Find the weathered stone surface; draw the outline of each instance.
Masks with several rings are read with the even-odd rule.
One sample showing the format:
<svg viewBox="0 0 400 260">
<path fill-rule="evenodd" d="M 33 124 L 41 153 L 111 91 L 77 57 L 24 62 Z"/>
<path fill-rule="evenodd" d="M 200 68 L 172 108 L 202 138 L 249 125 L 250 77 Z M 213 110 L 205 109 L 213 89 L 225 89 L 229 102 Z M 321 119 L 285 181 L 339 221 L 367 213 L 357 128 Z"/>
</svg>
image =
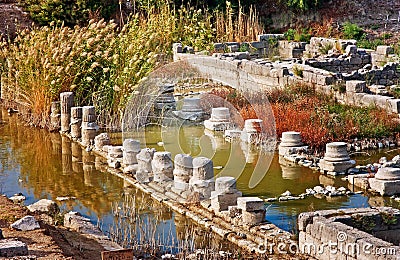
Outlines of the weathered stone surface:
<svg viewBox="0 0 400 260">
<path fill-rule="evenodd" d="M 375 175 L 375 178 L 381 180 L 400 180 L 400 168 L 388 167 L 382 167 L 381 169 L 380 167 Z M 399 192 L 400 194 L 400 189 Z"/>
<path fill-rule="evenodd" d="M 215 191 L 220 194 L 223 193 L 232 193 L 237 191 L 236 186 L 236 179 L 233 177 L 227 176 L 225 177 L 220 177 L 215 180 Z"/>
<path fill-rule="evenodd" d="M 10 258 L 8 257 L 23 256 L 28 255 L 28 248 L 26 244 L 22 242 L 15 239 L 2 239 L 4 240 L 0 240 L 0 257 L 5 257 Z"/>
<path fill-rule="evenodd" d="M 130 139 L 125 139 L 123 143 L 123 163 L 126 165 L 130 165 L 137 164 L 137 155 L 140 151 L 140 143 L 138 140 Z"/>
<path fill-rule="evenodd" d="M 189 181 L 192 176 L 193 172 L 193 158 L 189 155 L 181 154 L 177 154 L 175 157 L 174 163 L 174 168 L 173 172 L 174 178 L 174 186 L 176 189 L 183 190 L 187 190 L 189 185 Z"/>
<path fill-rule="evenodd" d="M 366 87 L 366 83 L 365 81 L 355 80 L 348 80 L 350 81 L 346 81 L 346 92 L 359 93 L 365 92 Z"/>
<path fill-rule="evenodd" d="M 103 151 L 104 146 L 112 144 L 109 136 L 108 133 L 101 133 L 94 138 L 94 142 L 95 148 L 96 149 L 99 151 Z M 107 151 L 108 153 L 108 150 Z"/>
<path fill-rule="evenodd" d="M 15 195 L 9 198 L 9 199 L 15 203 L 20 203 L 26 200 L 26 197 L 21 194 L 22 195 Z"/>
<path fill-rule="evenodd" d="M 154 177 L 153 181 L 159 182 L 163 181 L 172 180 L 173 178 L 173 165 L 170 152 L 155 152 L 151 163 L 152 165 L 152 170 Z"/>
<path fill-rule="evenodd" d="M 61 109 L 61 132 L 69 132 L 70 128 L 71 106 L 72 107 L 74 103 L 74 96 L 73 92 L 62 92 L 64 93 L 60 93 Z"/>
<path fill-rule="evenodd" d="M 382 180 L 375 178 L 368 178 L 369 185 L 371 189 L 379 193 L 383 196 L 391 196 L 396 194 L 400 194 L 400 180 Z"/>
<path fill-rule="evenodd" d="M 265 209 L 264 206 L 264 202 L 261 198 L 257 197 L 241 197 L 237 198 L 237 204 L 238 208 L 243 210 L 244 211 L 250 212 L 257 211 L 261 211 Z"/>
<path fill-rule="evenodd" d="M 93 236 L 102 239 L 108 239 L 108 237 L 103 234 L 100 229 L 91 223 L 89 219 L 82 216 L 77 212 L 72 212 L 72 211 L 64 215 L 64 226 L 71 229 L 81 233 Z"/>
<path fill-rule="evenodd" d="M 379 45 L 381 46 L 377 46 L 376 51 L 377 54 L 386 56 L 390 54 L 394 53 L 393 47 L 384 45 Z"/>
<path fill-rule="evenodd" d="M 46 199 L 41 199 L 35 203 L 28 206 L 27 205 L 28 210 L 34 213 L 43 213 L 51 215 L 55 215 L 55 214 L 59 213 L 59 208 L 57 204 L 54 201 Z"/>
<path fill-rule="evenodd" d="M 28 215 L 11 224 L 10 227 L 17 230 L 24 231 L 29 231 L 41 228 L 39 224 L 33 216 L 30 216 Z"/>
<path fill-rule="evenodd" d="M 137 154 L 138 168 L 138 172 L 144 172 L 151 173 L 152 171 L 152 167 L 151 162 L 153 158 L 154 152 L 155 154 L 155 149 L 145 148 L 144 148 Z"/>
<path fill-rule="evenodd" d="M 213 179 L 214 177 L 214 173 L 213 164 L 212 160 L 209 159 L 205 157 L 197 157 L 193 159 L 193 175 L 191 179 L 191 180 L 195 181 L 200 180 L 206 180 Z"/>
<path fill-rule="evenodd" d="M 265 210 L 260 210 L 262 211 L 245 212 L 247 211 L 242 212 L 242 221 L 244 224 L 251 225 L 257 224 L 263 222 L 265 219 Z"/>
<path fill-rule="evenodd" d="M 242 196 L 242 194 L 239 190 L 233 193 L 224 193 L 222 194 L 216 191 L 212 191 L 211 194 L 211 208 L 216 212 L 218 212 L 228 210 L 228 207 L 237 205 L 237 199 Z"/>
</svg>

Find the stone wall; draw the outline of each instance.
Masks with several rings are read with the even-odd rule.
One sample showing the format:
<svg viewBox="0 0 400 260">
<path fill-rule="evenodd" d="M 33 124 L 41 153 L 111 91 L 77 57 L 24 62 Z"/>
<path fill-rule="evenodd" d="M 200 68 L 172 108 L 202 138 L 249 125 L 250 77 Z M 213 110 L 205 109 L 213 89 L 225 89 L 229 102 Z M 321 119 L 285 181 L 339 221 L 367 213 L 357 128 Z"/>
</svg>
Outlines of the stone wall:
<svg viewBox="0 0 400 260">
<path fill-rule="evenodd" d="M 399 240 L 398 232 L 400 231 L 400 210 L 386 207 L 380 207 L 378 208 L 357 208 L 351 209 L 329 210 L 301 213 L 298 218 L 299 234 L 299 251 L 319 259 L 398 259 L 400 253 Z"/>
</svg>

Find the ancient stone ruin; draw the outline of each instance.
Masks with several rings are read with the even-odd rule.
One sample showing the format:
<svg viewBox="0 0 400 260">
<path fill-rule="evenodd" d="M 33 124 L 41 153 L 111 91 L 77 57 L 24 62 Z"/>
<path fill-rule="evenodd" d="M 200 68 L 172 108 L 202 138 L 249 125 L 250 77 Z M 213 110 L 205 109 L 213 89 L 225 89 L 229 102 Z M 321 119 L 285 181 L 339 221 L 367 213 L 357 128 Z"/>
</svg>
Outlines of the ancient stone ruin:
<svg viewBox="0 0 400 260">
<path fill-rule="evenodd" d="M 230 115 L 229 108 L 223 107 L 218 107 L 216 108 L 212 108 L 211 113 L 211 118 L 207 120 L 204 121 L 204 125 L 206 129 L 208 129 L 212 131 L 224 131 L 231 127 L 232 123 L 230 121 Z"/>
<path fill-rule="evenodd" d="M 326 150 L 324 158 L 320 160 L 320 165 L 321 171 L 329 174 L 336 175 L 341 173 L 345 173 L 347 170 L 355 165 L 355 161 L 350 159 L 349 155 L 347 151 L 347 144 L 344 142 L 334 142 L 326 144 Z"/>
<path fill-rule="evenodd" d="M 290 132 L 283 132 L 282 135 L 281 142 L 278 147 L 279 153 L 281 156 L 289 154 L 294 153 L 299 150 L 305 150 L 308 148 L 302 142 L 300 132 L 296 132 L 292 131 Z"/>
</svg>

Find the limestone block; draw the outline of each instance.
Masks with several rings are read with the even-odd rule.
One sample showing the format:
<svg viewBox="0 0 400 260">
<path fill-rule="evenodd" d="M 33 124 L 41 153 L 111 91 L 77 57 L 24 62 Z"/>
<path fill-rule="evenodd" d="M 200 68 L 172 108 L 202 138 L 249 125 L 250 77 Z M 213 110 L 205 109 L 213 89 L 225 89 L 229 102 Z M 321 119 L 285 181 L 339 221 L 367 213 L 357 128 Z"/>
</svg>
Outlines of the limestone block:
<svg viewBox="0 0 400 260">
<path fill-rule="evenodd" d="M 332 142 L 327 144 L 326 145 L 326 150 L 324 158 L 324 160 L 329 161 L 333 161 L 331 162 L 337 161 L 341 161 L 350 160 L 350 158 L 347 151 L 347 143 L 343 142 Z"/>
<path fill-rule="evenodd" d="M 389 107 L 390 107 L 392 112 L 394 113 L 398 113 L 399 115 L 400 111 L 400 99 L 390 99 L 388 101 Z"/>
<path fill-rule="evenodd" d="M 152 171 L 154 175 L 154 179 L 153 180 L 157 182 L 165 181 L 174 179 L 173 178 L 173 165 L 170 152 L 155 152 L 151 163 L 152 165 Z"/>
<path fill-rule="evenodd" d="M 211 208 L 216 212 L 218 212 L 228 210 L 228 206 L 233 206 L 237 205 L 237 199 L 243 195 L 240 191 L 233 192 L 235 193 L 222 194 L 216 191 L 212 191 L 211 194 Z"/>
<path fill-rule="evenodd" d="M 377 46 L 376 52 L 377 54 L 386 56 L 390 54 L 393 54 L 394 52 L 393 47 L 384 45 L 379 45 L 381 46 Z"/>
<path fill-rule="evenodd" d="M 382 180 L 375 178 L 370 178 L 368 179 L 371 190 L 372 189 L 379 193 L 383 196 L 391 196 L 400 193 L 400 180 Z"/>
<path fill-rule="evenodd" d="M 59 208 L 57 204 L 54 201 L 46 199 L 41 199 L 35 203 L 28 206 L 27 207 L 30 212 L 35 213 L 43 213 L 51 215 L 54 215 L 58 213 L 59 212 Z"/>
<path fill-rule="evenodd" d="M 117 159 L 122 159 L 123 155 L 123 146 L 109 146 L 108 149 L 108 158 Z"/>
<path fill-rule="evenodd" d="M 252 225 L 258 224 L 264 221 L 265 219 L 265 210 L 260 210 L 262 211 L 246 212 L 247 211 L 242 212 L 242 220 L 243 224 Z"/>
<path fill-rule="evenodd" d="M 39 224 L 33 216 L 30 216 L 28 215 L 11 224 L 10 227 L 17 230 L 24 231 L 29 231 L 41 228 Z"/>
<path fill-rule="evenodd" d="M 232 193 L 237 191 L 236 186 L 236 179 L 233 177 L 225 176 L 227 177 L 220 177 L 215 180 L 215 192 L 222 194 L 223 193 Z"/>
<path fill-rule="evenodd" d="M 145 148 L 144 147 L 137 155 L 138 167 L 138 171 L 141 172 L 143 171 L 148 173 L 152 172 L 152 167 L 151 162 L 153 158 L 154 152 L 155 154 L 155 149 Z"/>
<path fill-rule="evenodd" d="M 0 257 L 14 258 L 12 257 L 19 256 L 24 256 L 29 254 L 27 245 L 24 243 L 15 239 L 3 239 L 1 240 L 0 241 Z"/>
<path fill-rule="evenodd" d="M 145 171 L 141 171 L 143 170 L 139 171 L 136 171 L 135 177 L 138 182 L 142 183 L 146 183 L 150 182 L 149 172 Z"/>
<path fill-rule="evenodd" d="M 213 179 L 214 177 L 214 173 L 213 164 L 212 160 L 209 159 L 205 157 L 197 157 L 193 159 L 193 176 L 190 181 L 202 180 L 206 180 Z"/>
<path fill-rule="evenodd" d="M 103 151 L 104 146 L 109 145 L 111 141 L 109 135 L 106 133 L 102 133 L 98 135 L 94 138 L 94 141 L 95 149 L 99 151 Z M 108 150 L 107 151 L 108 153 Z"/>
<path fill-rule="evenodd" d="M 265 209 L 264 206 L 264 202 L 261 198 L 257 197 L 241 197 L 237 198 L 237 205 L 239 209 L 242 209 L 242 211 L 252 212 L 255 211 L 261 211 Z"/>
<path fill-rule="evenodd" d="M 355 166 L 355 162 L 354 160 L 342 161 L 333 162 L 324 160 L 325 159 L 321 159 L 320 162 L 320 166 L 322 170 L 329 172 L 345 172 L 349 169 Z"/>
<path fill-rule="evenodd" d="M 93 236 L 102 239 L 108 239 L 97 226 L 93 225 L 90 221 L 91 220 L 82 216 L 77 212 L 73 212 L 71 211 L 64 215 L 64 226 L 71 229 L 81 233 Z"/>
<path fill-rule="evenodd" d="M 349 80 L 351 81 L 346 81 L 346 92 L 353 92 L 360 93 L 365 92 L 366 87 L 366 83 L 365 81 L 353 80 Z"/>
<path fill-rule="evenodd" d="M 198 193 L 200 195 L 200 199 L 209 199 L 211 196 L 211 192 L 214 191 L 215 187 L 215 181 L 212 179 L 208 179 L 210 180 L 202 180 L 190 181 L 190 186 L 193 191 Z"/>
</svg>

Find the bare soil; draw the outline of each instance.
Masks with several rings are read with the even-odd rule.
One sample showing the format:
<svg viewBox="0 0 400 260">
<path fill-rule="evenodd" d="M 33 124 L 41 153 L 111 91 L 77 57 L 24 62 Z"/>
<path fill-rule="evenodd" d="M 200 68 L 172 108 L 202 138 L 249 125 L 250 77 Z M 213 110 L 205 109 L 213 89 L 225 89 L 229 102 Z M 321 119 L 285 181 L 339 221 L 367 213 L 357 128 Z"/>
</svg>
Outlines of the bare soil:
<svg viewBox="0 0 400 260">
<path fill-rule="evenodd" d="M 5 238 L 15 238 L 27 244 L 29 252 L 30 259 L 97 259 L 101 259 L 101 251 L 104 251 L 103 247 L 97 243 L 97 241 L 90 239 L 76 232 L 70 231 L 63 227 L 54 226 L 46 224 L 43 217 L 35 214 L 36 219 L 39 220 L 40 229 L 31 231 L 18 231 L 10 228 L 10 224 L 27 215 L 32 215 L 25 207 L 15 204 L 7 198 L 3 196 L 0 196 L 0 227 Z M 0 257 L 0 259 L 6 259 L 1 257 Z M 17 257 L 13 259 L 19 259 Z"/>
</svg>

